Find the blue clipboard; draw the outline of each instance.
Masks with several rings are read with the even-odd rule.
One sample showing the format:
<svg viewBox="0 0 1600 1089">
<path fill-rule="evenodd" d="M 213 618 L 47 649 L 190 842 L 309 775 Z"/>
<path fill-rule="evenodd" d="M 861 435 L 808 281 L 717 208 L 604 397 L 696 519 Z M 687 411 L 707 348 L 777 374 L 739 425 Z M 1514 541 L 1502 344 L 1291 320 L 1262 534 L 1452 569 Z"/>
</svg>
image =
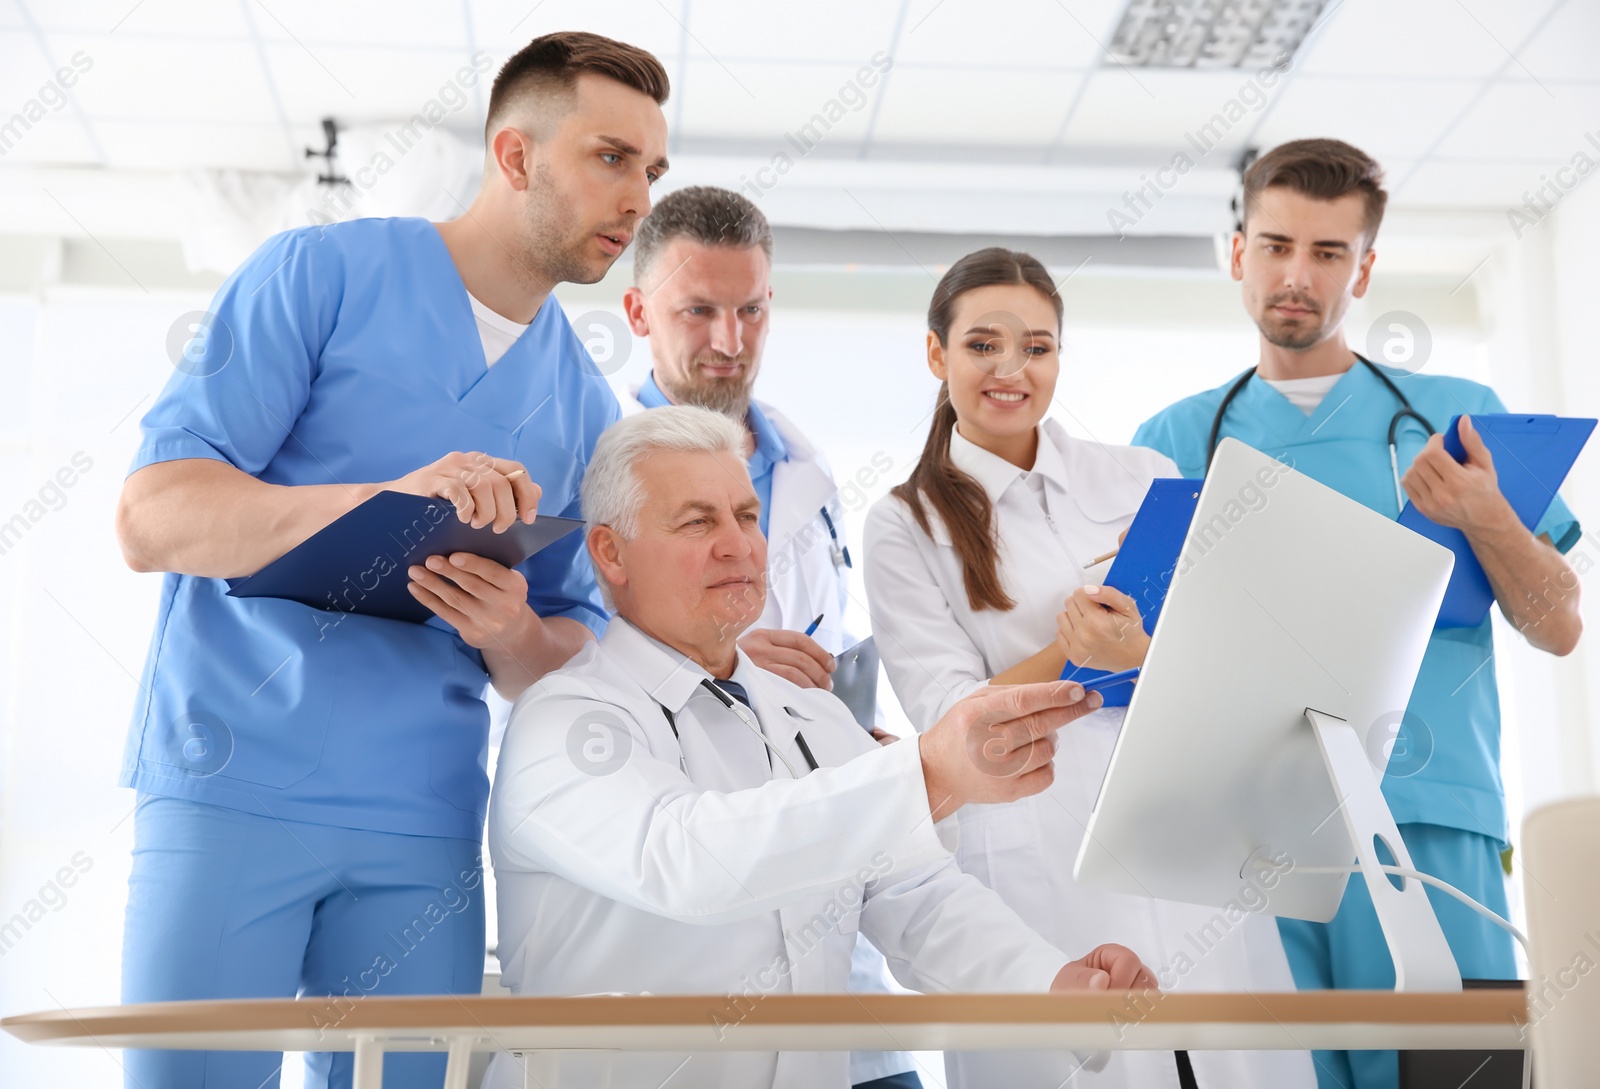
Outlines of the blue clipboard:
<svg viewBox="0 0 1600 1089">
<path fill-rule="evenodd" d="M 1532 531 L 1542 519 L 1596 425 L 1596 419 L 1520 414 L 1471 414 L 1475 428 L 1489 450 L 1501 490 L 1521 523 Z M 1399 523 L 1450 549 L 1457 558 L 1435 627 L 1476 627 L 1484 621 L 1495 599 L 1486 575 L 1461 530 L 1435 524 L 1407 502 L 1399 517 Z M 1460 463 L 1467 459 L 1459 434 L 1460 415 L 1451 418 L 1444 435 L 1444 449 Z"/>
<path fill-rule="evenodd" d="M 228 596 L 282 598 L 323 610 L 426 624 L 435 614 L 409 593 L 407 568 L 435 556 L 468 551 L 512 568 L 582 525 L 580 520 L 540 515 L 531 525 L 518 521 L 499 534 L 490 526 L 476 529 L 459 519 L 452 504 L 444 500 L 383 490 L 250 576 L 228 580 Z"/>
<path fill-rule="evenodd" d="M 1198 503 L 1202 482 L 1178 478 L 1154 479 L 1103 582 L 1135 599 L 1141 614 L 1142 626 L 1148 635 L 1153 632 L 1184 545 Z M 1130 701 L 1134 685 L 1129 681 L 1102 688 L 1103 706 L 1126 706 Z M 1106 671 L 1077 666 L 1068 661 L 1060 679 L 1088 682 L 1111 675 Z"/>
</svg>

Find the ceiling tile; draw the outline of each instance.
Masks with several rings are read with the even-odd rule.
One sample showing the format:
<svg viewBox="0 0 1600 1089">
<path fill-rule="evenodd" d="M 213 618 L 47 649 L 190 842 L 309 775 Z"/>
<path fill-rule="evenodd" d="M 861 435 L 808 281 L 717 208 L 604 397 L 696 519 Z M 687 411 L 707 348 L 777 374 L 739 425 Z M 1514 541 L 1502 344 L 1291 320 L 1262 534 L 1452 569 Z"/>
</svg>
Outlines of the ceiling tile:
<svg viewBox="0 0 1600 1089">
<path fill-rule="evenodd" d="M 1269 88 L 1258 74 L 1236 71 L 1120 69 L 1099 70 L 1091 78 L 1064 134 L 1067 145 L 1145 147 L 1164 152 L 1167 159 L 1181 151 L 1193 159 L 1219 151 L 1229 152 L 1242 146 L 1267 106 L 1285 87 L 1281 78 L 1268 77 Z"/>
<path fill-rule="evenodd" d="M 806 148 L 822 139 L 835 148 L 859 144 L 865 136 L 874 103 L 883 88 L 881 70 L 869 65 L 866 79 L 856 64 L 721 64 L 698 56 L 688 62 L 686 85 L 678 89 L 683 108 L 682 121 L 673 134 L 674 139 L 738 139 L 771 144 L 773 152 L 797 152 L 787 138 L 794 137 Z"/>
<path fill-rule="evenodd" d="M 1412 156 L 1429 148 L 1479 91 L 1481 82 L 1469 79 L 1359 79 L 1317 77 L 1303 73 L 1290 79 L 1275 107 L 1261 127 L 1255 142 L 1262 151 L 1288 140 L 1315 137 L 1333 137 L 1352 143 L 1375 157 Z"/>
<path fill-rule="evenodd" d="M 874 145 L 902 143 L 921 144 L 1036 146 L 1042 155 L 1056 137 L 1067 105 L 1086 76 L 1080 72 L 1021 73 L 998 70 L 980 75 L 953 76 L 928 69 L 892 72 L 874 136 Z"/>
<path fill-rule="evenodd" d="M 690 53 L 719 57 L 731 65 L 733 58 L 771 57 L 795 60 L 834 60 L 856 65 L 867 64 L 878 51 L 890 51 L 898 6 L 893 3 L 862 3 L 858 0 L 811 0 L 807 4 L 772 5 L 754 9 L 748 0 L 693 0 L 688 23 Z"/>
<path fill-rule="evenodd" d="M 1508 209 L 1523 202 L 1525 192 L 1539 183 L 1539 174 L 1545 171 L 1530 164 L 1446 161 L 1423 162 L 1407 177 L 1399 198 L 1409 205 L 1468 206 Z M 1396 170 L 1391 176 L 1396 181 L 1405 176 Z M 1507 226 L 1508 236 L 1513 232 L 1508 220 Z"/>
<path fill-rule="evenodd" d="M 35 37 L 31 32 L 0 30 L 0 57 L 4 57 L 4 63 L 0 65 L 0 103 L 4 103 L 7 115 L 38 94 L 42 86 L 52 80 L 55 70 L 39 47 Z"/>
<path fill-rule="evenodd" d="M 358 48 L 406 47 L 466 50 L 466 24 L 462 6 L 429 0 L 385 0 L 381 7 L 365 4 L 337 4 L 319 0 L 249 0 L 249 16 L 262 39 L 270 42 L 299 41 L 314 49 L 319 46 Z"/>
<path fill-rule="evenodd" d="M 331 46 L 304 47 L 294 43 L 268 43 L 266 50 L 277 89 L 291 123 L 314 123 L 323 116 L 333 116 L 342 123 L 399 120 L 423 110 L 431 100 L 441 103 L 447 111 L 443 124 L 476 129 L 481 116 L 478 107 L 479 95 L 486 104 L 493 67 L 483 74 L 471 73 L 464 79 L 459 72 L 469 63 L 465 50 L 460 54 L 389 49 L 360 49 Z"/>
<path fill-rule="evenodd" d="M 84 61 L 92 66 L 81 76 L 73 95 L 87 114 L 158 120 L 167 119 L 256 122 L 277 120 L 255 45 L 239 42 L 197 42 L 134 38 L 118 35 L 85 37 Z M 52 53 L 64 61 L 72 50 L 72 37 L 51 35 L 49 42 Z"/>
<path fill-rule="evenodd" d="M 591 0 L 469 0 L 474 38 L 479 47 L 511 55 L 538 36 L 563 30 L 583 30 L 611 37 L 650 51 L 665 63 L 670 76 L 677 72 L 674 63 L 667 63 L 678 54 L 683 30 L 678 20 L 681 15 L 681 0 L 610 0 L 600 5 Z M 749 9 L 740 14 L 740 24 L 748 30 L 756 19 Z M 758 32 L 750 32 L 751 40 L 762 40 Z"/>
<path fill-rule="evenodd" d="M 1476 103 L 1434 153 L 1440 157 L 1462 159 L 1515 159 L 1549 163 L 1550 167 L 1566 164 L 1581 149 L 1600 162 L 1600 151 L 1584 135 L 1600 129 L 1600 86 L 1569 84 L 1540 84 L 1507 80 L 1496 84 Z"/>
<path fill-rule="evenodd" d="M 1308 42 L 1299 66 L 1306 74 L 1484 77 L 1496 72 L 1557 0 L 1523 0 L 1517 4 L 1481 0 L 1344 0 Z"/>
<path fill-rule="evenodd" d="M 114 34 L 134 38 L 148 38 L 153 36 L 242 38 L 249 30 L 240 3 L 199 0 L 160 0 L 156 3 L 137 0 L 77 0 L 70 4 L 49 3 L 45 0 L 31 0 L 28 10 L 44 32 L 66 36 Z"/>
<path fill-rule="evenodd" d="M 901 37 L 894 53 L 897 62 L 970 66 L 999 71 L 1011 65 L 1087 68 L 1100 64 L 1125 0 L 910 0 Z"/>
<path fill-rule="evenodd" d="M 1595 53 L 1600 44 L 1600 5 L 1590 0 L 1568 2 L 1558 10 L 1544 27 L 1518 55 L 1521 62 L 1533 76 L 1541 80 L 1556 79 L 1573 79 L 1600 83 L 1600 69 L 1596 65 Z M 1527 75 L 1519 68 L 1513 68 L 1507 75 Z"/>
</svg>

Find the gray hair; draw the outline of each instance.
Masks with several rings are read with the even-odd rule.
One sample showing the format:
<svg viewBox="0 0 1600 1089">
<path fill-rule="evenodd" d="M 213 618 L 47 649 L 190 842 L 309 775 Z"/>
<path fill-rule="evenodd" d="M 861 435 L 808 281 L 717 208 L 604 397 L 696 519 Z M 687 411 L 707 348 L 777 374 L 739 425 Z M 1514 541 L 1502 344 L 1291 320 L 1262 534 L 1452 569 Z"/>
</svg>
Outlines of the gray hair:
<svg viewBox="0 0 1600 1089">
<path fill-rule="evenodd" d="M 638 531 L 638 515 L 646 497 L 635 466 L 652 452 L 660 450 L 732 454 L 743 466 L 745 435 L 740 426 L 723 414 L 697 407 L 684 405 L 650 409 L 618 421 L 600 435 L 581 485 L 581 505 L 587 532 L 598 525 L 606 525 L 622 537 L 631 540 Z"/>
<path fill-rule="evenodd" d="M 640 224 L 633 242 L 634 286 L 642 286 L 661 250 L 676 238 L 685 237 L 704 245 L 744 249 L 759 246 L 771 262 L 774 237 L 767 219 L 757 206 L 742 195 L 726 189 L 708 186 L 690 186 L 673 192 L 658 202 Z"/>
</svg>

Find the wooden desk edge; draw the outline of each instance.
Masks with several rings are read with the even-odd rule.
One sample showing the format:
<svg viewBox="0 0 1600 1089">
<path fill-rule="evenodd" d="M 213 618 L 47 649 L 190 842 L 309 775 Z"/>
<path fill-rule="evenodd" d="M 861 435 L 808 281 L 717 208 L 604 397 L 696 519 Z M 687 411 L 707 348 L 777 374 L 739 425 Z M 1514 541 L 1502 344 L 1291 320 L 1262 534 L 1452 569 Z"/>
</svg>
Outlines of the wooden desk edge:
<svg viewBox="0 0 1600 1089">
<path fill-rule="evenodd" d="M 27 1043 L 63 1042 L 75 1038 L 180 1032 L 193 1033 L 314 1029 L 333 1020 L 342 1031 L 401 1031 L 412 1028 L 517 1026 L 703 1026 L 715 1016 L 749 1025 L 826 1026 L 870 1021 L 885 1025 L 918 1023 L 981 1024 L 1100 1023 L 1119 1019 L 1147 1024 L 1362 1024 L 1500 1027 L 1525 1024 L 1528 1018 L 1524 994 L 1512 989 L 1444 994 L 1344 991 L 1246 994 L 1168 994 L 1120 992 L 1061 995 L 816 995 L 730 996 L 726 995 L 549 997 L 351 995 L 298 999 L 252 999 L 182 1002 L 44 1011 L 3 1018 L 0 1028 Z"/>
</svg>

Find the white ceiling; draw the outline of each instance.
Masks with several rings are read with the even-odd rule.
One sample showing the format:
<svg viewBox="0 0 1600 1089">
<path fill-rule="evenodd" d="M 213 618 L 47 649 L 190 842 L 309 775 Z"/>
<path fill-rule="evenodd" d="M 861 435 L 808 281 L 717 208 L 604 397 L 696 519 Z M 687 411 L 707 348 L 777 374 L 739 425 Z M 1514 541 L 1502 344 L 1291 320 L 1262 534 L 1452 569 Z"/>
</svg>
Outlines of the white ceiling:
<svg viewBox="0 0 1600 1089">
<path fill-rule="evenodd" d="M 869 226 L 894 212 L 867 212 L 853 185 L 946 188 L 981 203 L 984 193 L 1035 176 L 1040 196 L 1100 193 L 1084 224 L 1104 223 L 1105 202 L 1191 146 L 1185 139 L 1242 92 L 1253 73 L 1105 69 L 1098 64 L 1125 0 L 829 0 L 759 5 L 749 0 L 482 0 L 344 4 L 321 0 L 0 0 L 0 125 L 78 54 L 93 63 L 62 105 L 0 157 L 0 181 L 17 165 L 145 172 L 215 167 L 274 172 L 304 172 L 303 148 L 322 144 L 318 119 L 331 114 L 342 124 L 393 122 L 415 113 L 479 49 L 499 62 L 534 36 L 556 29 L 589 28 L 654 50 L 673 77 L 669 116 L 677 181 L 734 179 L 761 166 L 876 53 L 892 56 L 892 70 L 801 165 L 815 176 L 791 188 L 777 218 L 799 225 Z M 1312 134 L 1348 138 L 1386 163 L 1395 206 L 1505 209 L 1581 150 L 1600 160 L 1586 133 L 1600 129 L 1600 0 L 1335 0 L 1263 107 L 1248 113 L 1200 163 L 1189 195 L 1214 210 L 1239 150 Z M 481 125 L 486 84 L 447 122 L 472 140 Z M 951 229 L 1017 229 L 1017 222 L 978 216 Z M 1176 201 L 1140 229 L 1184 229 L 1170 214 Z"/>
</svg>

